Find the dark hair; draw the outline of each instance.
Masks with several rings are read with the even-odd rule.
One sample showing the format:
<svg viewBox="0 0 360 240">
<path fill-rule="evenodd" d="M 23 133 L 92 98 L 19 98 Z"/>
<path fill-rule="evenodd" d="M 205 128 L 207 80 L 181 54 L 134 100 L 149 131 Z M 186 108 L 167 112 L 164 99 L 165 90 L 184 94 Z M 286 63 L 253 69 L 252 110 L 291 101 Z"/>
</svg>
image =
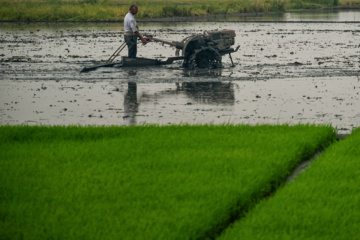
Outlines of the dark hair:
<svg viewBox="0 0 360 240">
<path fill-rule="evenodd" d="M 132 4 L 129 9 L 129 11 L 130 11 L 137 6 L 136 4 Z"/>
</svg>

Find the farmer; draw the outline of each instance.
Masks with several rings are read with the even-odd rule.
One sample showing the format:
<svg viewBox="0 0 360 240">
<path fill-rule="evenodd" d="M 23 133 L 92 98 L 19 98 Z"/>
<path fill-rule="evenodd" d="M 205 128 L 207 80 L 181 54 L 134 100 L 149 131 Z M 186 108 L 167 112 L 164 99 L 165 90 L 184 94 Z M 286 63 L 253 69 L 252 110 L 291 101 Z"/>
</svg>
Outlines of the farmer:
<svg viewBox="0 0 360 240">
<path fill-rule="evenodd" d="M 141 39 L 142 43 L 145 45 L 147 42 L 145 38 L 140 34 L 136 21 L 135 16 L 137 14 L 138 10 L 138 5 L 134 4 L 130 6 L 129 11 L 126 15 L 124 19 L 124 33 L 125 43 L 127 44 L 128 48 L 128 57 L 135 58 L 137 53 L 137 38 Z"/>
</svg>

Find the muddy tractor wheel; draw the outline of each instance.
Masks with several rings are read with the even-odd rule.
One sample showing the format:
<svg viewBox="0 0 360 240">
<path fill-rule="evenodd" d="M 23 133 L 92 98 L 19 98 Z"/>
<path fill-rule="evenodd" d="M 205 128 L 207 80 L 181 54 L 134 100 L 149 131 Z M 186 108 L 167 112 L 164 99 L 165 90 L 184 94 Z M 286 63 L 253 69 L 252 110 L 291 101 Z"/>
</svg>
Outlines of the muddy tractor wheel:
<svg viewBox="0 0 360 240">
<path fill-rule="evenodd" d="M 221 67 L 221 57 L 219 53 L 214 49 L 210 47 L 202 47 L 202 48 L 195 50 L 193 54 L 189 57 L 188 66 L 190 69 L 201 68 L 208 68 L 210 69 L 217 68 Z"/>
</svg>

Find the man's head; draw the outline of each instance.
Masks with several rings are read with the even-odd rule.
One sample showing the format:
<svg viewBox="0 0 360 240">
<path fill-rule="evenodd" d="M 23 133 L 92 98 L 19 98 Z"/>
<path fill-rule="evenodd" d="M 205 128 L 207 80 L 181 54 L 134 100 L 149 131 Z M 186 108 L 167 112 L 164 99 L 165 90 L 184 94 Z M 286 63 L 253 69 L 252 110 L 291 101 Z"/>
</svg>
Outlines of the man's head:
<svg viewBox="0 0 360 240">
<path fill-rule="evenodd" d="M 132 4 L 129 9 L 130 13 L 134 15 L 137 14 L 138 10 L 138 6 L 136 4 Z"/>
</svg>

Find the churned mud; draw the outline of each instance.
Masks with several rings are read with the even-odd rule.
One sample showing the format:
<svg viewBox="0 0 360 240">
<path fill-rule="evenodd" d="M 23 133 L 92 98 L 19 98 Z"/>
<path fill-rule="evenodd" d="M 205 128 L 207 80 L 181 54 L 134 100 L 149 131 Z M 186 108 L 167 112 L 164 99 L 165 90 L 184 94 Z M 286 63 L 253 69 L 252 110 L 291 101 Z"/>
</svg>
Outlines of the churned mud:
<svg viewBox="0 0 360 240">
<path fill-rule="evenodd" d="M 202 123 L 262 124 L 297 123 L 312 123 L 331 124 L 338 129 L 340 133 L 348 133 L 360 124 L 359 98 L 360 86 L 359 76 L 360 64 L 360 22 L 340 23 L 225 22 L 157 23 L 139 23 L 141 31 L 163 39 L 179 41 L 192 34 L 201 34 L 204 30 L 227 29 L 234 29 L 237 33 L 235 46 L 240 45 L 240 50 L 232 55 L 236 67 L 231 67 L 229 56 L 223 56 L 223 68 L 211 70 L 189 70 L 181 68 L 181 62 L 176 62 L 171 65 L 135 68 L 103 68 L 85 73 L 79 73 L 83 67 L 106 60 L 123 42 L 122 23 L 102 23 L 32 24 L 0 23 L 0 124 L 33 124 L 125 125 L 151 123 L 157 124 Z M 164 60 L 175 55 L 175 49 L 156 43 L 149 43 L 144 46 L 138 44 L 138 56 Z M 126 55 L 126 49 L 120 55 Z"/>
</svg>

